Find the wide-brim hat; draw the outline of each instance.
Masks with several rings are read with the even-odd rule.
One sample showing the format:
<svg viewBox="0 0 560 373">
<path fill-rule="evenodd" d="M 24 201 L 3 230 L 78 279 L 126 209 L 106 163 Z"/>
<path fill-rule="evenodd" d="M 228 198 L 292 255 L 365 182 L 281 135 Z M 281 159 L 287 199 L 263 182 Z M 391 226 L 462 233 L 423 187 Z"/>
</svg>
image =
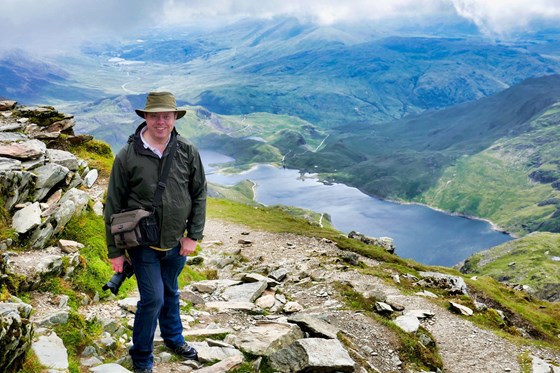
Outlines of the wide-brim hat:
<svg viewBox="0 0 560 373">
<path fill-rule="evenodd" d="M 144 109 L 134 109 L 138 116 L 145 118 L 145 113 L 164 112 L 173 112 L 177 113 L 177 119 L 182 118 L 186 114 L 186 110 L 182 109 L 178 109 L 176 104 L 176 100 L 173 94 L 169 92 L 149 92 L 146 98 L 146 103 Z"/>
</svg>

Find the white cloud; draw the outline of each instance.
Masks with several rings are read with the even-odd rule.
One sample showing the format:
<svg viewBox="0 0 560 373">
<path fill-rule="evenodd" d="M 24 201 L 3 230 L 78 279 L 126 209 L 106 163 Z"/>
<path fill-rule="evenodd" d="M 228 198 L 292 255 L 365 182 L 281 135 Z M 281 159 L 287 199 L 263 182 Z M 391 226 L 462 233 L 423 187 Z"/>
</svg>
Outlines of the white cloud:
<svg viewBox="0 0 560 373">
<path fill-rule="evenodd" d="M 221 21 L 231 17 L 271 17 L 277 15 L 290 15 L 325 24 L 343 21 L 350 22 L 354 20 L 395 21 L 402 19 L 407 23 L 411 16 L 417 19 L 452 12 L 473 22 L 484 32 L 500 34 L 535 26 L 541 21 L 560 20 L 560 2 L 556 0 L 356 0 L 154 0 L 2 0 L 2 10 L 0 14 L 0 31 L 3 40 L 0 49 L 17 46 L 29 49 L 65 49 L 85 40 L 91 40 L 96 36 L 117 36 L 168 24 Z"/>
<path fill-rule="evenodd" d="M 490 34 L 506 34 L 510 32 L 515 31 L 531 29 L 538 26 L 537 22 L 559 21 L 560 17 L 560 2 L 554 0 L 453 0 L 454 7 L 459 15 L 474 22 L 479 28 L 483 32 Z"/>
<path fill-rule="evenodd" d="M 387 1 L 353 0 L 348 1 L 332 0 L 309 0 L 305 1 L 295 0 L 216 0 L 212 1 L 196 0 L 170 0 L 167 9 L 171 21 L 179 22 L 183 19 L 190 19 L 200 17 L 213 18 L 211 17 L 233 15 L 238 17 L 243 16 L 270 17 L 281 14 L 306 18 L 321 23 L 331 23 L 343 21 L 364 20 L 377 20 L 389 17 L 393 17 L 428 14 L 440 11 L 451 6 L 451 2 L 444 0 L 397 0 Z"/>
</svg>

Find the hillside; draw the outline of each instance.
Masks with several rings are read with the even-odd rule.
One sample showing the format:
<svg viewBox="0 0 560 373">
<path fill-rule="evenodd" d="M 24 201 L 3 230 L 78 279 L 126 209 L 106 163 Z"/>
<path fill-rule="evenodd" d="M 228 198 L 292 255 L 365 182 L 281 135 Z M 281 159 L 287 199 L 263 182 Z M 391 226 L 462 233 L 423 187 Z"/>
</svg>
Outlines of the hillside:
<svg viewBox="0 0 560 373">
<path fill-rule="evenodd" d="M 554 75 L 536 79 L 530 79 L 493 96 L 443 110 L 427 113 L 372 127 L 356 127 L 353 131 L 331 136 L 320 151 L 301 155 L 286 162 L 297 168 L 322 172 L 327 177 L 355 186 L 373 195 L 391 199 L 418 201 L 447 211 L 486 218 L 509 231 L 520 234 L 537 230 L 558 231 L 557 214 L 554 202 L 558 192 L 554 183 L 557 179 L 558 120 L 556 103 L 560 102 L 560 76 Z M 337 172 L 331 172 L 336 165 Z"/>
<path fill-rule="evenodd" d="M 560 301 L 560 274 L 558 270 L 560 259 L 560 236 L 556 234 L 536 232 L 520 239 L 511 241 L 488 250 L 483 251 L 471 256 L 457 267 L 463 273 L 471 275 L 488 275 L 500 282 L 523 287 L 527 291 L 542 299 L 546 299 L 555 302 Z"/>
<path fill-rule="evenodd" d="M 434 371 L 482 373 L 504 371 L 517 373 L 550 371 L 560 366 L 560 316 L 557 304 L 537 299 L 529 293 L 503 285 L 486 276 L 465 276 L 450 268 L 427 266 L 396 256 L 366 237 L 349 238 L 330 228 L 318 225 L 312 214 L 303 219 L 282 206 L 272 207 L 236 203 L 222 198 L 210 198 L 205 238 L 179 279 L 186 336 L 199 350 L 200 361 L 184 367 L 156 340 L 156 373 L 180 370 L 243 373 L 251 370 L 293 372 L 363 372 Z M 4 254 L 0 258 L 0 370 L 8 372 L 36 373 L 52 369 L 65 372 L 128 371 L 127 347 L 131 337 L 130 323 L 137 301 L 134 278 L 125 281 L 116 297 L 101 288 L 112 275 L 106 256 L 102 202 L 112 155 L 107 145 L 88 136 L 73 134 L 73 119 L 51 107 L 24 108 L 3 100 L 0 105 L 1 163 L 0 245 Z M 239 185 L 234 193 L 251 198 L 248 185 Z M 550 235 L 553 251 L 559 235 Z"/>
</svg>

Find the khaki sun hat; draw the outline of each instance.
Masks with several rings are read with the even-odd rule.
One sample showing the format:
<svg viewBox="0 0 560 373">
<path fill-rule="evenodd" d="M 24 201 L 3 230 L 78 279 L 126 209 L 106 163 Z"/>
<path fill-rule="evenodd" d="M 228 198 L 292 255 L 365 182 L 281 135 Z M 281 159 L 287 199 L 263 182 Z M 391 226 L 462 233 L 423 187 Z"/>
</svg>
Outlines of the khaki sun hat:
<svg viewBox="0 0 560 373">
<path fill-rule="evenodd" d="M 146 98 L 146 103 L 144 109 L 135 109 L 135 111 L 140 117 L 145 118 L 144 113 L 165 112 L 173 112 L 177 113 L 177 119 L 182 118 L 186 114 L 186 110 L 182 109 L 177 109 L 176 100 L 172 93 L 168 92 L 149 92 Z"/>
</svg>

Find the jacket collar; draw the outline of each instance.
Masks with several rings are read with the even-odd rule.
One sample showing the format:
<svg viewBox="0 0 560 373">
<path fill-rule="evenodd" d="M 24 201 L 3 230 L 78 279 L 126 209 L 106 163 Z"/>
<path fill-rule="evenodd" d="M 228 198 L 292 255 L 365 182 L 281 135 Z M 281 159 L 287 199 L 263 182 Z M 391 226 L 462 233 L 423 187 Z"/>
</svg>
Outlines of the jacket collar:
<svg viewBox="0 0 560 373">
<path fill-rule="evenodd" d="M 148 125 L 145 121 L 139 125 L 135 131 L 135 133 L 129 136 L 128 143 L 132 143 L 134 150 L 139 154 L 155 157 L 159 157 L 150 150 L 145 148 L 142 140 L 140 135 L 142 130 Z M 169 152 L 169 150 L 171 147 L 170 145 L 175 143 L 177 140 L 178 133 L 174 127 L 171 133 L 171 137 L 163 154 L 162 158 L 165 158 Z"/>
</svg>

